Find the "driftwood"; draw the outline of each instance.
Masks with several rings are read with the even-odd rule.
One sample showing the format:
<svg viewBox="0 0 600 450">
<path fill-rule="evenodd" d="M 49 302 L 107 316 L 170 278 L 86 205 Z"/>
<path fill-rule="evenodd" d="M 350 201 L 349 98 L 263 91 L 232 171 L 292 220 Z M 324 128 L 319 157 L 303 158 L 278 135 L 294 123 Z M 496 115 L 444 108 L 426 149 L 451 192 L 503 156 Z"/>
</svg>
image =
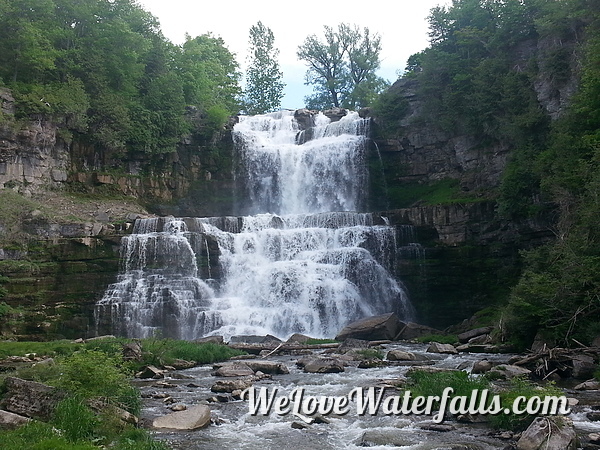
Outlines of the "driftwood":
<svg viewBox="0 0 600 450">
<path fill-rule="evenodd" d="M 585 372 L 586 367 L 575 370 L 577 363 L 593 367 L 593 364 L 597 364 L 600 356 L 600 348 L 586 347 L 574 349 L 544 347 L 537 352 L 524 357 L 512 363 L 517 366 L 525 367 L 533 371 L 541 378 L 546 379 L 552 375 L 557 373 L 562 376 L 567 376 L 576 375 L 577 370 Z"/>
</svg>

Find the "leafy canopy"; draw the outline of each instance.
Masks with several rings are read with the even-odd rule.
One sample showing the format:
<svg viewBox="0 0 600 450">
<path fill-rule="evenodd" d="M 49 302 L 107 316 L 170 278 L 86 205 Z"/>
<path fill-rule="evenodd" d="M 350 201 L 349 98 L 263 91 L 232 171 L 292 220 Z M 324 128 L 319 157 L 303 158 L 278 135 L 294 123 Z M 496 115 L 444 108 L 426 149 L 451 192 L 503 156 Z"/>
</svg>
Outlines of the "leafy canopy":
<svg viewBox="0 0 600 450">
<path fill-rule="evenodd" d="M 380 65 L 381 37 L 377 34 L 372 34 L 366 26 L 361 30 L 358 26 L 342 23 L 335 29 L 329 26 L 324 26 L 324 41 L 314 35 L 308 36 L 302 45 L 298 47 L 297 54 L 298 58 L 305 61 L 308 66 L 305 85 L 313 85 L 315 93 L 305 99 L 309 108 L 346 107 L 352 109 L 366 106 L 372 102 L 375 98 L 386 86 L 387 82 L 375 74 Z"/>
<path fill-rule="evenodd" d="M 274 111 L 280 107 L 285 85 L 282 81 L 283 74 L 280 70 L 278 60 L 279 51 L 274 45 L 274 36 L 270 28 L 264 26 L 260 20 L 256 25 L 251 26 L 249 34 L 249 55 L 248 59 L 249 65 L 246 75 L 245 108 L 248 114 L 261 114 Z"/>
</svg>

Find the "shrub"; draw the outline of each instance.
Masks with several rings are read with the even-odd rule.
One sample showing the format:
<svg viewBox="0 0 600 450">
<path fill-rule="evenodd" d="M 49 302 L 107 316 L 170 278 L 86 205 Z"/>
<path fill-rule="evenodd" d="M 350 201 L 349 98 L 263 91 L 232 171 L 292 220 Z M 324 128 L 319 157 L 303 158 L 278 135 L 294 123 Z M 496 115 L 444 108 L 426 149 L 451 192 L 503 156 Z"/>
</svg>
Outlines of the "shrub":
<svg viewBox="0 0 600 450">
<path fill-rule="evenodd" d="M 91 350 L 82 350 L 66 358 L 60 362 L 61 374 L 57 379 L 49 380 L 49 384 L 62 388 L 71 393 L 86 398 L 92 398 L 101 397 L 114 404 L 121 407 L 134 414 L 138 414 L 141 404 L 139 394 L 136 388 L 132 387 L 129 382 L 129 375 L 122 367 L 122 360 L 99 351 Z"/>
<path fill-rule="evenodd" d="M 64 437 L 71 442 L 77 442 L 94 439 L 94 431 L 98 424 L 98 419 L 94 413 L 85 405 L 83 400 L 76 396 L 72 396 L 65 399 L 58 404 L 54 412 L 54 416 L 51 423 L 57 428 L 61 430 Z"/>
<path fill-rule="evenodd" d="M 539 386 L 523 378 L 518 377 L 511 380 L 509 386 L 498 393 L 501 399 L 502 409 L 511 408 L 516 398 L 523 396 L 529 399 L 535 396 L 543 397 L 548 396 L 560 396 L 564 393 L 552 384 L 544 386 Z M 536 415 L 521 414 L 521 415 L 499 413 L 501 414 L 490 416 L 490 424 L 495 428 L 516 431 L 521 431 L 528 427 L 535 419 Z"/>
<path fill-rule="evenodd" d="M 237 350 L 232 349 L 226 346 L 213 343 L 196 343 L 188 341 L 184 341 L 168 339 L 157 339 L 151 338 L 142 341 L 142 347 L 144 354 L 144 364 L 166 365 L 170 364 L 176 359 L 181 359 L 195 362 L 199 364 L 207 364 L 225 360 L 244 353 Z"/>
<path fill-rule="evenodd" d="M 71 443 L 66 437 L 62 436 L 58 430 L 49 424 L 34 421 L 14 431 L 6 431 L 0 433 L 0 450 L 52 450 L 56 449 L 65 450 L 96 450 L 99 448 L 90 442 Z"/>
<path fill-rule="evenodd" d="M 463 371 L 435 372 L 420 371 L 416 370 L 408 373 L 408 383 L 407 387 L 414 396 L 441 396 L 445 388 L 450 387 L 454 389 L 453 396 L 470 396 L 474 390 L 478 390 L 489 389 L 490 385 L 488 380 L 481 377 L 475 377 Z"/>
<path fill-rule="evenodd" d="M 384 355 L 380 350 L 374 349 L 361 349 L 356 351 L 356 353 L 365 359 L 378 359 L 382 360 L 384 359 Z"/>
</svg>

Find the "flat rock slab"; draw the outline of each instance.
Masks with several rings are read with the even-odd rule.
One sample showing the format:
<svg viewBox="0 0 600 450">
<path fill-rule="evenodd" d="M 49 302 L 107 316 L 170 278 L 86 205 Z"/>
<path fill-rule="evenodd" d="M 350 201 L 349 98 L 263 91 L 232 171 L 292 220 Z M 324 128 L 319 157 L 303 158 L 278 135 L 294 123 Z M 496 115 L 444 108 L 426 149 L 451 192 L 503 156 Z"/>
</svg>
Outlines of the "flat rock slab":
<svg viewBox="0 0 600 450">
<path fill-rule="evenodd" d="M 196 405 L 186 410 L 174 412 L 170 414 L 156 418 L 153 422 L 153 428 L 162 428 L 178 430 L 193 430 L 205 427 L 210 424 L 211 414 L 210 408 L 204 405 Z"/>
<path fill-rule="evenodd" d="M 445 344 L 434 342 L 432 342 L 426 351 L 429 353 L 452 354 L 458 354 L 458 352 L 454 346 L 450 344 Z"/>
<path fill-rule="evenodd" d="M 342 341 L 349 338 L 368 340 L 392 340 L 396 337 L 400 330 L 404 325 L 394 313 L 391 313 L 378 316 L 368 317 L 352 323 L 348 325 L 336 336 L 335 340 Z"/>
<path fill-rule="evenodd" d="M 7 377 L 5 383 L 6 393 L 0 403 L 0 407 L 5 410 L 13 413 L 45 421 L 49 420 L 52 416 L 57 404 L 66 397 L 66 393 L 56 388 L 32 381 L 28 381 L 13 377 Z"/>
<path fill-rule="evenodd" d="M 29 418 L 3 410 L 0 410 L 0 430 L 10 430 L 15 429 L 31 421 Z"/>
<path fill-rule="evenodd" d="M 246 361 L 245 364 L 249 367 L 255 372 L 259 371 L 264 373 L 271 374 L 289 374 L 289 370 L 285 364 L 271 361 L 266 361 L 254 360 L 252 361 Z"/>
</svg>

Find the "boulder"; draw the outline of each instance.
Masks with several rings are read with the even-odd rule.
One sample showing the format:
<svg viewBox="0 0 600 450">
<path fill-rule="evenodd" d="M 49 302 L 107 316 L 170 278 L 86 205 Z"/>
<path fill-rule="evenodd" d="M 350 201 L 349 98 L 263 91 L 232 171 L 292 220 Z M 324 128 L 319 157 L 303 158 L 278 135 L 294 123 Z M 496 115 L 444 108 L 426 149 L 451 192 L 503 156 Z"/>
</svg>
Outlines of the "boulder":
<svg viewBox="0 0 600 450">
<path fill-rule="evenodd" d="M 234 362 L 232 363 L 225 364 L 216 370 L 215 375 L 222 377 L 239 377 L 250 376 L 254 375 L 254 371 L 245 363 L 239 362 Z"/>
<path fill-rule="evenodd" d="M 372 359 L 365 359 L 361 361 L 360 362 L 357 367 L 357 368 L 362 369 L 368 369 L 373 368 L 382 367 L 386 365 L 386 362 L 380 359 L 374 358 L 370 358 Z"/>
<path fill-rule="evenodd" d="M 456 335 L 460 343 L 466 343 L 470 341 L 470 340 L 479 336 L 489 334 L 493 329 L 493 327 L 482 327 L 478 328 Z"/>
<path fill-rule="evenodd" d="M 332 121 L 330 122 L 334 122 L 338 121 L 348 113 L 348 110 L 347 110 L 343 108 L 336 107 L 331 109 L 322 111 L 324 112 L 322 113 Z"/>
<path fill-rule="evenodd" d="M 370 343 L 368 340 L 364 340 L 358 339 L 350 338 L 345 340 L 337 347 L 336 353 L 342 354 L 357 350 L 362 350 L 370 348 Z"/>
<path fill-rule="evenodd" d="M 489 334 L 483 334 L 469 339 L 468 344 L 473 345 L 484 345 L 489 343 L 493 340 Z"/>
<path fill-rule="evenodd" d="M 573 450 L 577 449 L 577 438 L 572 423 L 568 418 L 562 417 L 537 417 L 523 433 L 517 443 L 517 450 L 535 450 L 550 449 Z"/>
<path fill-rule="evenodd" d="M 201 338 L 200 338 L 193 341 L 194 343 L 198 343 L 200 344 L 205 343 L 224 344 L 224 340 L 223 336 L 209 336 Z"/>
<path fill-rule="evenodd" d="M 474 353 L 500 353 L 502 349 L 496 345 L 488 344 L 477 344 L 469 342 L 469 343 L 457 346 L 456 348 L 459 352 Z"/>
<path fill-rule="evenodd" d="M 573 357 L 572 363 L 573 367 L 571 376 L 576 379 L 581 379 L 586 380 L 592 378 L 597 368 L 593 358 L 589 356 L 585 355 L 577 355 Z"/>
<path fill-rule="evenodd" d="M 396 336 L 395 336 L 394 340 L 411 340 L 430 335 L 443 335 L 444 332 L 431 327 L 411 322 L 409 322 L 404 325 Z"/>
<path fill-rule="evenodd" d="M 0 408 L 16 414 L 44 421 L 48 421 L 52 416 L 57 404 L 66 397 L 66 393 L 59 389 L 36 382 L 28 381 L 13 377 L 7 377 L 5 380 L 5 386 L 6 392 L 0 403 Z"/>
<path fill-rule="evenodd" d="M 309 425 L 303 422 L 295 421 L 291 423 L 291 428 L 301 430 L 310 428 L 309 427 Z"/>
<path fill-rule="evenodd" d="M 541 333 L 537 333 L 531 346 L 530 349 L 533 353 L 536 353 L 548 350 L 548 349 L 556 347 L 556 342 L 543 336 Z"/>
<path fill-rule="evenodd" d="M 94 411 L 99 414 L 104 414 L 111 417 L 115 417 L 125 423 L 136 425 L 139 423 L 138 417 L 121 408 L 118 407 L 98 398 L 94 398 L 87 401 L 87 405 Z"/>
<path fill-rule="evenodd" d="M 317 358 L 312 358 L 305 362 L 303 367 L 305 372 L 310 373 L 337 373 L 344 372 L 344 366 L 342 362 L 334 358 L 323 358 L 315 357 Z"/>
<path fill-rule="evenodd" d="M 174 369 L 178 370 L 182 370 L 192 368 L 196 366 L 198 364 L 194 361 L 190 361 L 179 359 L 175 359 L 171 364 Z"/>
<path fill-rule="evenodd" d="M 305 108 L 303 109 L 299 109 L 294 112 L 294 117 L 298 124 L 300 130 L 305 130 L 315 125 L 314 120 L 314 116 L 312 112 Z"/>
<path fill-rule="evenodd" d="M 313 338 L 310 337 L 299 333 L 296 333 L 291 336 L 290 336 L 286 342 L 289 343 L 305 344 L 306 343 Z"/>
<path fill-rule="evenodd" d="M 383 315 L 368 317 L 352 323 L 342 329 L 335 339 L 341 341 L 349 338 L 367 340 L 393 340 L 397 335 L 403 325 L 400 321 L 395 313 L 390 313 Z"/>
<path fill-rule="evenodd" d="M 285 364 L 271 361 L 266 361 L 254 360 L 252 361 L 246 361 L 245 364 L 249 367 L 255 372 L 259 371 L 264 373 L 273 374 L 289 374 L 289 370 Z"/>
<path fill-rule="evenodd" d="M 0 430 L 10 430 L 15 429 L 21 426 L 26 424 L 31 421 L 31 419 L 23 416 L 6 411 L 0 409 Z"/>
<path fill-rule="evenodd" d="M 258 335 L 237 335 L 230 338 L 229 344 L 260 344 L 279 343 L 283 342 L 278 338 L 271 335 L 262 336 Z"/>
<path fill-rule="evenodd" d="M 573 390 L 600 390 L 600 381 L 591 380 L 581 383 L 573 388 L 575 389 Z"/>
<path fill-rule="evenodd" d="M 232 393 L 235 391 L 242 391 L 252 386 L 252 381 L 248 379 L 238 379 L 234 380 L 222 380 L 218 381 L 211 387 L 211 391 L 217 393 Z"/>
<path fill-rule="evenodd" d="M 156 418 L 153 422 L 153 428 L 163 428 L 179 430 L 194 430 L 208 426 L 210 424 L 211 414 L 210 408 L 204 405 L 196 405 L 183 411 L 174 412 L 167 415 Z"/>
<path fill-rule="evenodd" d="M 137 378 L 146 379 L 159 379 L 164 378 L 164 374 L 163 371 L 155 367 L 156 366 L 148 365 L 150 366 L 146 366 L 139 372 L 136 375 Z"/>
<path fill-rule="evenodd" d="M 129 361 L 142 361 L 142 348 L 140 343 L 136 341 L 124 344 L 122 351 L 123 359 Z"/>
<path fill-rule="evenodd" d="M 499 378 L 509 380 L 518 377 L 527 377 L 531 374 L 530 370 L 519 366 L 504 364 L 496 366 L 488 372 Z"/>
<path fill-rule="evenodd" d="M 399 350 L 392 350 L 387 353 L 386 359 L 389 361 L 415 361 L 416 359 L 415 355 L 413 353 Z"/>
<path fill-rule="evenodd" d="M 458 352 L 454 346 L 450 344 L 443 344 L 435 342 L 432 342 L 426 351 L 429 353 L 452 354 L 458 354 Z"/>
<path fill-rule="evenodd" d="M 474 363 L 471 372 L 473 374 L 482 374 L 487 372 L 491 370 L 494 364 L 486 359 L 482 359 L 484 360 L 477 361 Z"/>
</svg>

